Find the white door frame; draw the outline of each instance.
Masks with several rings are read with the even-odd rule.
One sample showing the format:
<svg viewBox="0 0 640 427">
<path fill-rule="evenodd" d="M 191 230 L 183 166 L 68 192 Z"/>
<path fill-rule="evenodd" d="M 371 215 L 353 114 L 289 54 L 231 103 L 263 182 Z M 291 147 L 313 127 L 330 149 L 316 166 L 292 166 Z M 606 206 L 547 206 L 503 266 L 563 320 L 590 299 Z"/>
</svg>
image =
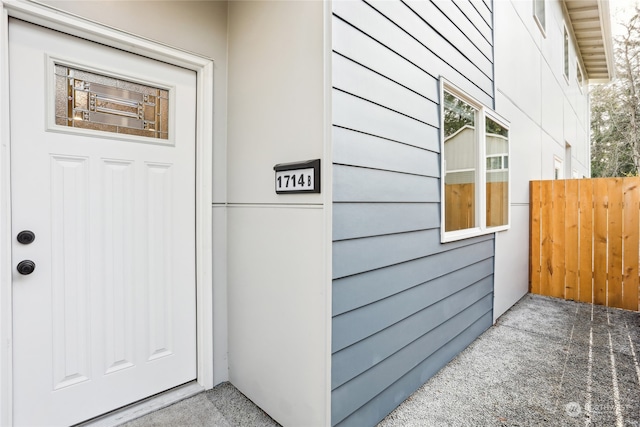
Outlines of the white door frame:
<svg viewBox="0 0 640 427">
<path fill-rule="evenodd" d="M 13 388 L 12 377 L 12 294 L 11 232 L 10 163 L 10 131 L 8 25 L 9 16 L 123 50 L 193 70 L 197 74 L 196 153 L 196 236 L 197 383 L 205 389 L 213 388 L 213 326 L 212 225 L 212 182 L 213 170 L 212 161 L 213 127 L 213 63 L 211 59 L 199 56 L 108 27 L 46 6 L 24 0 L 0 0 L 0 211 L 0 425 L 12 425 Z"/>
</svg>

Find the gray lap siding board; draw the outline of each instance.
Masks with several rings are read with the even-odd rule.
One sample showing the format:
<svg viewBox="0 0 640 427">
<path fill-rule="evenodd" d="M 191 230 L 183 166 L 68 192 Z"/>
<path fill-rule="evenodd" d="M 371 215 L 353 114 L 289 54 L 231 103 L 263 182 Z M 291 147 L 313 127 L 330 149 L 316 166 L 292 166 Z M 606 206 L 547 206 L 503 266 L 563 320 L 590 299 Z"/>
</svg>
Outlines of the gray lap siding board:
<svg viewBox="0 0 640 427">
<path fill-rule="evenodd" d="M 490 107 L 493 103 L 493 62 L 491 4 L 480 0 L 456 0 L 452 2 L 333 2 L 333 152 L 334 163 L 332 385 L 332 425 L 367 426 L 378 422 L 491 325 L 493 292 L 493 234 L 441 245 L 440 241 L 439 78 L 443 76 Z"/>
</svg>

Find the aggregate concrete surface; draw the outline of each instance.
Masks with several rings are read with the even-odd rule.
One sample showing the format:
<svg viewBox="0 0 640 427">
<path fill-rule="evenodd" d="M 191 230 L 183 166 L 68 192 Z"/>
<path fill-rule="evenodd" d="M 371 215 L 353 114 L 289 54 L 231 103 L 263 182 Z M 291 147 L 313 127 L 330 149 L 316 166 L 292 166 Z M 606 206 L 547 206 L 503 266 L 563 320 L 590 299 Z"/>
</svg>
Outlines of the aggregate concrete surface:
<svg viewBox="0 0 640 427">
<path fill-rule="evenodd" d="M 497 324 L 486 332 L 381 422 L 378 427 L 407 426 L 614 426 L 618 427 L 640 426 L 640 313 L 544 297 L 529 294 L 498 320 Z"/>
<path fill-rule="evenodd" d="M 525 426 L 640 427 L 640 313 L 590 305 L 529 294 L 524 297 L 479 338 L 382 421 L 378 427 L 435 426 Z M 225 384 L 128 423 L 126 427 L 171 426 L 249 426 L 270 427 L 279 425 L 230 384 Z"/>
<path fill-rule="evenodd" d="M 280 426 L 258 407 L 229 383 L 223 383 L 209 390 L 127 423 L 123 426 L 130 427 L 201 427 L 209 426 L 226 427 L 246 426 L 265 427 L 275 427 Z"/>
</svg>

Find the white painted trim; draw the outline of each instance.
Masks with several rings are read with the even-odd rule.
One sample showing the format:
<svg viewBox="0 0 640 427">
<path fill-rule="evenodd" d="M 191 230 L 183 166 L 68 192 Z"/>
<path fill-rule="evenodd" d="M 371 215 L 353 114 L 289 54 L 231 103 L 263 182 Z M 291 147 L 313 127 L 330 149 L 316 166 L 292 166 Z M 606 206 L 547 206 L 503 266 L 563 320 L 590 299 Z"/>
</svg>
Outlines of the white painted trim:
<svg viewBox="0 0 640 427">
<path fill-rule="evenodd" d="M 546 21 L 547 23 L 546 14 L 547 16 L 546 7 L 546 0 L 543 0 L 544 5 L 544 9 L 543 13 L 546 15 L 544 17 L 545 25 L 543 25 L 539 18 L 537 14 L 536 7 L 536 0 L 534 0 L 533 2 L 532 0 L 533 11 L 532 15 L 533 15 L 534 20 L 542 34 L 543 38 L 546 38 Z"/>
<path fill-rule="evenodd" d="M 333 268 L 332 264 L 333 252 L 333 138 L 332 96 L 333 92 L 332 71 L 332 59 L 333 55 L 332 46 L 332 29 L 333 17 L 331 1 L 325 1 L 323 9 L 323 26 L 324 30 L 323 51 L 323 61 L 324 65 L 323 76 L 323 92 L 324 112 L 323 123 L 324 135 L 323 160 L 322 165 L 323 180 L 322 184 L 324 212 L 324 267 L 324 279 L 326 288 L 324 305 L 325 309 L 325 375 L 325 425 L 331 425 L 331 388 L 332 354 L 331 348 L 332 342 L 332 290 Z"/>
<path fill-rule="evenodd" d="M 10 160 L 9 95 L 8 38 L 8 14 L 3 6 L 0 10 L 0 426 L 12 426 L 13 387 L 12 378 L 12 302 L 11 231 L 10 186 Z"/>
<path fill-rule="evenodd" d="M 554 175 L 552 179 L 556 180 L 560 180 L 565 179 L 564 174 L 565 174 L 564 167 L 564 160 L 560 157 L 555 155 L 553 156 L 554 160 Z M 556 171 L 558 171 L 557 176 L 556 175 Z"/>
<path fill-rule="evenodd" d="M 12 425 L 12 341 L 11 282 L 12 276 L 11 251 L 10 162 L 8 40 L 8 18 L 13 17 L 109 46 L 186 68 L 195 71 L 197 76 L 196 151 L 196 222 L 197 338 L 197 382 L 201 388 L 208 389 L 213 388 L 213 305 L 212 246 L 213 242 L 212 215 L 213 74 L 213 60 L 177 49 L 108 27 L 41 4 L 24 0 L 0 0 L 0 207 L 0 425 Z"/>
<path fill-rule="evenodd" d="M 571 54 L 571 50 L 572 40 L 566 21 L 563 20 L 562 29 L 563 27 L 562 38 L 562 53 L 563 51 L 562 73 L 565 79 L 565 81 L 568 85 L 570 84 L 571 64 L 571 59 L 570 61 Z M 566 52 L 565 49 L 565 36 L 566 38 Z M 564 68 L 566 63 L 566 69 Z"/>
<path fill-rule="evenodd" d="M 581 94 L 584 95 L 584 90 L 585 82 L 583 68 L 580 62 L 580 58 L 576 55 L 576 81 Z"/>
</svg>

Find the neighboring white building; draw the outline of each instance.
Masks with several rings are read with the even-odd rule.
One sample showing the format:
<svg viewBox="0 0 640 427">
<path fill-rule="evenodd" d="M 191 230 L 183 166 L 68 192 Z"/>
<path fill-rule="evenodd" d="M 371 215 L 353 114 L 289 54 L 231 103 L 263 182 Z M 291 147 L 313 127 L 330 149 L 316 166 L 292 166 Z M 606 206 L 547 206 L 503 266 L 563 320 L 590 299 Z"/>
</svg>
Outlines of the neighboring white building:
<svg viewBox="0 0 640 427">
<path fill-rule="evenodd" d="M 496 255 L 494 319 L 501 315 L 528 291 L 529 252 L 527 243 L 529 236 L 529 180 L 590 178 L 590 129 L 589 84 L 603 82 L 613 77 L 614 69 L 608 1 L 595 0 L 565 1 L 534 1 L 495 1 L 495 45 L 496 111 L 511 122 L 511 230 L 496 235 Z"/>
<path fill-rule="evenodd" d="M 532 179 L 589 175 L 588 82 L 612 77 L 607 3 L 599 0 L 561 1 L 454 0 L 422 1 L 58 1 L 0 0 L 0 277 L 0 425 L 75 424 L 103 414 L 116 421 L 113 411 L 158 394 L 136 407 L 136 414 L 229 381 L 283 426 L 373 426 L 479 336 L 528 290 L 528 182 Z"/>
</svg>

